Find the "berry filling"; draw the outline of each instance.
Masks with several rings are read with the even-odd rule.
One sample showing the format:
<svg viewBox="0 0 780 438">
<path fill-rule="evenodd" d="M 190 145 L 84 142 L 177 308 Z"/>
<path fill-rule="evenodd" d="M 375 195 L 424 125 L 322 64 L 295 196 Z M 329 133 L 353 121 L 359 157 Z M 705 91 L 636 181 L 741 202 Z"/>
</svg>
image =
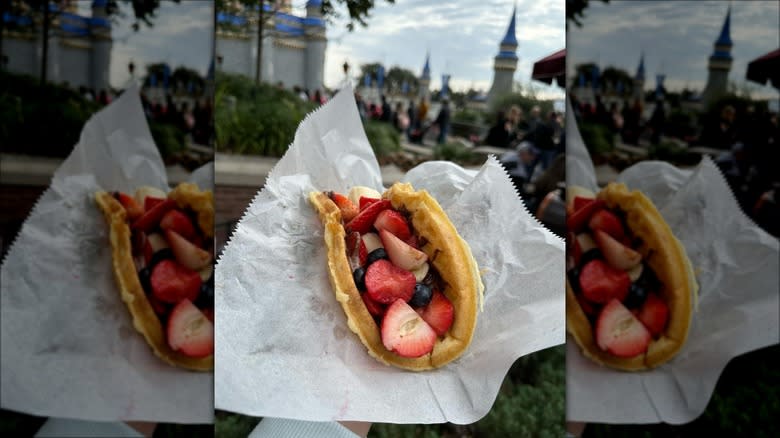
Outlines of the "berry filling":
<svg viewBox="0 0 780 438">
<path fill-rule="evenodd" d="M 664 332 L 669 319 L 669 308 L 661 293 L 663 286 L 638 249 L 638 240 L 626 225 L 624 212 L 617 210 L 610 210 L 602 200 L 576 196 L 573 201 L 568 221 L 569 233 L 567 241 L 569 254 L 573 254 L 567 269 L 567 279 L 581 308 L 591 324 L 596 342 L 600 349 L 617 357 L 629 358 L 645 353 L 650 343 Z"/>
<path fill-rule="evenodd" d="M 214 304 L 213 251 L 211 239 L 206 239 L 197 225 L 196 213 L 178 207 L 176 202 L 166 196 L 164 192 L 146 188 L 138 191 L 135 198 L 122 192 L 114 192 L 113 196 L 124 207 L 131 232 L 132 252 L 141 285 L 151 306 L 163 327 L 168 345 L 174 350 L 189 357 L 200 358 L 212 355 L 214 350 L 213 310 Z"/>
<path fill-rule="evenodd" d="M 389 200 L 382 199 L 378 192 L 362 187 L 356 187 L 351 190 L 348 197 L 334 192 L 326 192 L 329 197 L 340 209 L 346 234 L 345 240 L 347 253 L 356 286 L 368 311 L 373 317 L 379 328 L 383 344 L 389 350 L 402 357 L 416 358 L 431 353 L 437 340 L 446 335 L 452 325 L 454 317 L 454 307 L 448 298 L 442 293 L 443 283 L 421 248 L 426 243 L 422 237 L 416 236 L 407 212 L 393 208 Z"/>
</svg>

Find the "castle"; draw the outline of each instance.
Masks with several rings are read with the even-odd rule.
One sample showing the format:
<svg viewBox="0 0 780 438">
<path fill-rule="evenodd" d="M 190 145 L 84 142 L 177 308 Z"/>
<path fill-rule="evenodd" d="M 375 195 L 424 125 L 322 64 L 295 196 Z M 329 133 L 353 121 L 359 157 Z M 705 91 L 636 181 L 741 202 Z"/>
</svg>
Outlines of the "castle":
<svg viewBox="0 0 780 438">
<path fill-rule="evenodd" d="M 109 79 L 112 46 L 111 23 L 106 11 L 107 0 L 94 0 L 91 5 L 91 18 L 75 14 L 76 5 L 68 2 L 62 11 L 52 7 L 53 14 L 49 32 L 50 37 L 48 46 L 47 63 L 47 81 L 54 83 L 66 83 L 72 87 L 83 87 L 91 88 L 97 92 L 110 87 Z M 41 72 L 43 39 L 41 31 L 30 17 L 8 14 L 1 18 L 14 27 L 6 26 L 3 37 L 3 60 L 7 71 L 39 77 Z"/>
<path fill-rule="evenodd" d="M 516 6 L 513 10 L 511 19 L 505 35 L 499 46 L 499 52 L 494 58 L 494 75 L 492 84 L 487 96 L 488 105 L 492 105 L 501 96 L 512 92 L 515 72 L 517 67 L 518 59 L 516 52 L 518 44 L 515 34 Z"/>
<path fill-rule="evenodd" d="M 322 16 L 322 0 L 307 0 L 305 17 L 296 16 L 290 13 L 289 1 L 275 2 L 277 6 L 266 4 L 265 10 L 270 16 L 264 23 L 264 35 L 262 39 L 261 80 L 270 83 L 281 83 L 287 88 L 298 87 L 314 91 L 323 89 L 325 53 L 327 42 L 325 22 Z M 215 50 L 219 69 L 226 72 L 237 73 L 254 78 L 257 66 L 257 42 L 258 14 L 248 14 L 245 10 L 238 14 L 232 14 L 218 11 Z"/>
</svg>

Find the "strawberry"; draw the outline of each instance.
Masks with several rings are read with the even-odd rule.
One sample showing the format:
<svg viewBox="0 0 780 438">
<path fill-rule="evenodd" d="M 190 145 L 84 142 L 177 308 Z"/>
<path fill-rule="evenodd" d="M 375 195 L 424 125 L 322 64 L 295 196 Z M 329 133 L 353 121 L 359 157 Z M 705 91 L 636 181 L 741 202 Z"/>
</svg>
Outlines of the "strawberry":
<svg viewBox="0 0 780 438">
<path fill-rule="evenodd" d="M 154 267 L 151 274 L 151 286 L 153 295 L 162 302 L 175 304 L 184 299 L 188 299 L 193 302 L 198 296 L 202 281 L 198 273 L 182 266 L 172 260 L 163 260 Z"/>
<path fill-rule="evenodd" d="M 174 350 L 191 357 L 206 357 L 212 355 L 214 351 L 214 328 L 212 323 L 189 299 L 184 299 L 175 306 L 171 313 L 167 326 L 167 338 L 169 346 Z"/>
<path fill-rule="evenodd" d="M 581 196 L 575 196 L 573 200 L 573 212 L 575 212 L 591 202 L 594 201 L 594 198 L 590 198 Z"/>
<path fill-rule="evenodd" d="M 580 294 L 576 294 L 575 296 L 580 306 L 583 311 L 588 317 L 592 317 L 597 314 L 595 304 L 591 303 Z"/>
<path fill-rule="evenodd" d="M 165 317 L 168 313 L 169 309 L 169 305 L 161 301 L 153 295 L 147 295 L 147 298 L 155 313 L 161 318 Z"/>
<path fill-rule="evenodd" d="M 166 198 L 161 198 L 150 196 L 146 196 L 144 199 L 144 209 L 145 211 L 149 211 L 151 209 L 156 205 L 164 201 L 165 201 Z"/>
<path fill-rule="evenodd" d="M 205 308 L 201 310 L 201 311 L 208 320 L 213 324 L 214 322 L 214 312 L 213 308 Z"/>
<path fill-rule="evenodd" d="M 379 234 L 390 261 L 395 265 L 405 270 L 410 271 L 416 270 L 424 264 L 427 260 L 427 254 L 410 246 L 394 235 L 386 230 L 381 230 Z"/>
<path fill-rule="evenodd" d="M 194 271 L 198 271 L 202 269 L 213 260 L 210 253 L 196 246 L 192 243 L 176 232 L 168 229 L 165 233 L 166 239 L 172 250 L 175 258 L 182 266 Z"/>
<path fill-rule="evenodd" d="M 162 202 L 157 204 L 146 212 L 132 223 L 131 228 L 135 229 L 139 229 L 143 231 L 148 232 L 157 227 L 163 217 L 168 211 L 173 210 L 176 206 L 176 202 L 170 199 L 167 199 Z"/>
<path fill-rule="evenodd" d="M 454 318 L 454 307 L 448 298 L 441 292 L 434 290 L 430 303 L 422 310 L 422 317 L 433 329 L 438 336 L 444 336 L 451 326 Z"/>
<path fill-rule="evenodd" d="M 328 192 L 330 199 L 337 205 L 341 212 L 342 220 L 346 223 L 350 221 L 357 215 L 359 211 L 357 206 L 355 206 L 353 202 L 349 200 L 349 198 L 341 194 L 334 192 Z"/>
<path fill-rule="evenodd" d="M 139 217 L 144 214 L 144 209 L 141 205 L 137 203 L 135 199 L 129 195 L 122 192 L 114 192 L 114 196 L 124 208 L 126 212 L 126 216 L 129 221 L 133 221 Z"/>
<path fill-rule="evenodd" d="M 654 293 L 650 293 L 639 311 L 638 318 L 647 329 L 653 336 L 657 336 L 662 333 L 668 320 L 669 310 L 665 302 Z"/>
<path fill-rule="evenodd" d="M 162 190 L 155 187 L 147 186 L 142 186 L 135 191 L 134 197 L 138 204 L 144 207 L 147 212 L 149 208 L 146 203 L 146 198 L 151 197 L 162 200 L 168 197 L 167 196 L 166 192 Z"/>
<path fill-rule="evenodd" d="M 619 357 L 633 357 L 646 351 L 651 339 L 650 333 L 640 321 L 624 306 L 616 299 L 611 299 L 600 313 L 596 323 L 596 340 L 599 348 Z"/>
<path fill-rule="evenodd" d="M 613 213 L 607 210 L 603 209 L 594 213 L 588 223 L 589 228 L 594 231 L 599 230 L 608 234 L 618 240 L 622 240 L 625 236 L 625 231 L 620 219 Z"/>
<path fill-rule="evenodd" d="M 163 217 L 160 223 L 160 228 L 164 230 L 170 230 L 176 232 L 186 239 L 191 241 L 196 234 L 196 229 L 189 217 L 179 210 L 175 209 L 167 212 Z"/>
<path fill-rule="evenodd" d="M 381 318 L 385 312 L 385 306 L 371 299 L 367 293 L 363 293 L 361 296 L 366 307 L 369 312 L 372 316 L 379 317 Z"/>
<path fill-rule="evenodd" d="M 356 217 L 347 223 L 346 230 L 348 232 L 356 231 L 364 234 L 370 231 L 378 215 L 384 210 L 391 208 L 391 204 L 389 200 L 380 200 L 370 205 L 364 210 L 360 211 Z"/>
<path fill-rule="evenodd" d="M 414 235 L 411 235 L 408 239 L 404 240 L 405 243 L 415 249 L 420 249 L 419 242 L 418 238 Z"/>
<path fill-rule="evenodd" d="M 628 271 L 640 264 L 642 259 L 641 254 L 624 245 L 605 232 L 597 229 L 594 233 L 595 241 L 609 265 L 617 269 Z"/>
<path fill-rule="evenodd" d="M 390 262 L 381 258 L 367 267 L 365 276 L 366 292 L 371 299 L 381 304 L 389 304 L 393 302 L 397 299 L 401 299 L 405 302 L 409 300 L 413 295 L 416 282 L 414 275 L 410 272 L 394 265 Z"/>
<path fill-rule="evenodd" d="M 347 254 L 350 264 L 350 266 L 353 271 L 360 266 L 365 266 L 368 252 L 367 252 L 365 243 L 363 241 L 359 233 L 355 232 L 352 232 L 347 235 L 345 239 Z"/>
<path fill-rule="evenodd" d="M 412 235 L 408 223 L 402 214 L 392 209 L 388 209 L 381 212 L 374 223 L 374 228 L 379 231 L 384 230 L 388 231 L 400 239 L 404 241 L 408 240 Z"/>
<path fill-rule="evenodd" d="M 621 301 L 627 296 L 631 283 L 627 273 L 624 271 L 613 268 L 602 260 L 597 259 L 589 262 L 582 267 L 579 277 L 580 290 L 585 298 L 594 303 L 603 304 L 608 302 L 613 299 Z"/>
<path fill-rule="evenodd" d="M 361 196 L 359 200 L 359 207 L 360 211 L 362 211 L 367 207 L 372 204 L 380 200 L 380 198 L 371 198 L 363 196 Z"/>
<path fill-rule="evenodd" d="M 431 352 L 437 339 L 436 333 L 403 299 L 396 299 L 387 310 L 381 324 L 381 336 L 383 344 L 389 351 L 393 351 L 400 356 L 413 358 L 422 356 Z"/>
<path fill-rule="evenodd" d="M 581 208 L 575 211 L 570 215 L 567 216 L 566 224 L 569 231 L 577 233 L 581 232 L 590 219 L 592 215 L 605 206 L 604 200 L 593 199 L 592 201 L 581 206 Z"/>
</svg>

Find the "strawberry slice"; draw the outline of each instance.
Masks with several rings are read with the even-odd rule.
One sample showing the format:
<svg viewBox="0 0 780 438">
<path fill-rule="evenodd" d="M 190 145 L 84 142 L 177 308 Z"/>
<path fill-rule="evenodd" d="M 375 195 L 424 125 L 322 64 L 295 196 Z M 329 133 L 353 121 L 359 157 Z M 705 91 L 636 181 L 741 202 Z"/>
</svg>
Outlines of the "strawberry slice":
<svg viewBox="0 0 780 438">
<path fill-rule="evenodd" d="M 395 265 L 407 271 L 414 271 L 423 265 L 427 260 L 427 255 L 423 252 L 414 248 L 386 230 L 380 230 L 379 235 L 390 260 Z"/>
<path fill-rule="evenodd" d="M 640 264 L 642 259 L 641 254 L 626 246 L 605 232 L 597 229 L 594 233 L 595 241 L 609 265 L 617 269 L 628 271 Z"/>
<path fill-rule="evenodd" d="M 359 207 L 360 211 L 362 211 L 368 206 L 376 202 L 380 201 L 380 198 L 371 198 L 363 196 L 361 196 L 359 200 Z"/>
<path fill-rule="evenodd" d="M 350 232 L 345 239 L 348 259 L 350 263 L 350 267 L 353 271 L 359 267 L 365 266 L 368 253 L 366 249 L 366 246 L 358 232 Z"/>
<path fill-rule="evenodd" d="M 603 209 L 594 213 L 588 223 L 589 228 L 594 231 L 599 230 L 608 234 L 618 240 L 622 240 L 625 236 L 625 231 L 620 219 L 613 213 L 605 209 Z"/>
<path fill-rule="evenodd" d="M 176 232 L 168 229 L 165 233 L 166 239 L 171 248 L 175 258 L 183 266 L 194 271 L 198 271 L 202 269 L 212 261 L 211 253 L 196 246 L 192 243 Z"/>
<path fill-rule="evenodd" d="M 594 303 L 603 304 L 615 299 L 620 301 L 624 300 L 627 295 L 631 283 L 627 273 L 621 270 L 613 268 L 602 260 L 597 259 L 589 262 L 582 267 L 579 277 L 580 289 L 585 298 Z"/>
<path fill-rule="evenodd" d="M 147 298 L 154 311 L 159 317 L 164 318 L 168 313 L 169 309 L 169 305 L 161 301 L 153 295 L 147 295 Z"/>
<path fill-rule="evenodd" d="M 158 204 L 163 202 L 167 198 L 161 198 L 150 196 L 146 196 L 144 199 L 144 211 L 148 211 Z"/>
<path fill-rule="evenodd" d="M 114 196 L 120 203 L 124 208 L 126 212 L 126 216 L 128 220 L 133 221 L 144 214 L 144 209 L 141 205 L 136 202 L 135 198 L 129 195 L 122 192 L 115 192 Z"/>
<path fill-rule="evenodd" d="M 573 206 L 574 210 L 573 211 L 575 212 L 596 199 L 580 196 L 575 196 L 573 200 Z"/>
<path fill-rule="evenodd" d="M 581 208 L 575 211 L 570 215 L 567 216 L 566 224 L 569 231 L 577 233 L 581 232 L 592 216 L 599 210 L 604 208 L 605 204 L 603 200 L 595 199 L 581 206 Z"/>
<path fill-rule="evenodd" d="M 328 192 L 329 196 L 332 201 L 339 207 L 342 216 L 342 220 L 346 223 L 352 220 L 359 212 L 359 210 L 349 198 L 341 194 L 334 192 Z"/>
<path fill-rule="evenodd" d="M 167 326 L 167 337 L 168 343 L 172 349 L 188 356 L 197 358 L 211 356 L 214 351 L 214 330 L 212 322 L 188 299 L 184 299 L 175 306 L 171 313 Z"/>
<path fill-rule="evenodd" d="M 383 344 L 389 351 L 393 351 L 400 356 L 412 358 L 422 356 L 432 351 L 437 338 L 436 332 L 402 299 L 398 299 L 388 308 L 381 324 L 381 336 Z"/>
<path fill-rule="evenodd" d="M 371 230 L 376 219 L 379 214 L 380 213 L 385 210 L 391 208 L 391 202 L 388 200 L 380 200 L 370 205 L 364 210 L 360 211 L 357 216 L 348 223 L 345 228 L 347 232 L 357 231 L 364 235 Z"/>
<path fill-rule="evenodd" d="M 451 326 L 454 318 L 454 307 L 448 298 L 441 292 L 434 290 L 430 303 L 422 310 L 422 317 L 433 329 L 438 336 L 444 336 Z"/>
<path fill-rule="evenodd" d="M 201 311 L 212 324 L 214 323 L 214 312 L 213 308 L 205 308 L 201 310 Z"/>
<path fill-rule="evenodd" d="M 155 187 L 147 186 L 142 186 L 135 191 L 134 197 L 138 204 L 144 207 L 144 209 L 147 211 L 151 208 L 147 206 L 146 198 L 150 197 L 155 198 L 161 200 L 165 200 L 167 196 L 166 192 L 162 190 Z"/>
<path fill-rule="evenodd" d="M 599 348 L 619 357 L 633 357 L 646 351 L 651 339 L 650 333 L 640 321 L 624 306 L 616 299 L 612 299 L 601 312 L 596 323 L 596 340 Z"/>
<path fill-rule="evenodd" d="M 191 241 L 196 236 L 196 229 L 189 217 L 181 211 L 177 209 L 166 212 L 160 223 L 160 228 L 164 230 L 170 230 L 176 232 L 186 239 Z"/>
<path fill-rule="evenodd" d="M 365 275 L 366 293 L 373 300 L 381 304 L 389 304 L 398 299 L 402 299 L 406 303 L 413 295 L 416 282 L 414 275 L 410 272 L 394 265 L 388 260 L 380 259 L 369 265 Z"/>
<path fill-rule="evenodd" d="M 669 313 L 668 307 L 664 301 L 654 293 L 650 293 L 639 311 L 638 318 L 651 334 L 655 337 L 662 333 L 667 324 Z"/>
<path fill-rule="evenodd" d="M 157 227 L 165 214 L 176 207 L 176 202 L 171 199 L 167 199 L 162 202 L 157 204 L 132 223 L 131 228 L 135 229 L 139 229 L 143 231 L 148 232 Z"/>
<path fill-rule="evenodd" d="M 367 293 L 363 293 L 361 296 L 366 307 L 369 312 L 372 316 L 379 317 L 381 318 L 385 312 L 385 306 L 377 302 L 370 298 L 370 297 Z"/>
<path fill-rule="evenodd" d="M 379 231 L 386 230 L 388 231 L 400 239 L 404 241 L 408 240 L 412 236 L 410 228 L 404 216 L 400 213 L 392 209 L 388 209 L 381 212 L 374 223 L 374 228 Z"/>
<path fill-rule="evenodd" d="M 162 302 L 175 304 L 184 299 L 188 299 L 193 302 L 198 296 L 202 281 L 200 275 L 196 272 L 186 268 L 171 260 L 163 260 L 153 267 L 150 281 L 153 295 Z"/>
<path fill-rule="evenodd" d="M 576 294 L 575 296 L 581 308 L 586 315 L 590 317 L 596 316 L 597 313 L 595 305 L 591 303 L 580 294 Z"/>
</svg>

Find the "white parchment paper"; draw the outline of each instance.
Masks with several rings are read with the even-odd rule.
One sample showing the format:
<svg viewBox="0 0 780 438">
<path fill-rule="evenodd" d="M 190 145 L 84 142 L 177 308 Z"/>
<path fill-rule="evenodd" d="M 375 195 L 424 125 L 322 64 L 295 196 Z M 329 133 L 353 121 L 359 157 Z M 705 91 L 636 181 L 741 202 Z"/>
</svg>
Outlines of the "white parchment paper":
<svg viewBox="0 0 780 438">
<path fill-rule="evenodd" d="M 187 423 L 208 423 L 213 421 L 213 375 L 177 369 L 158 359 L 141 335 L 134 328 L 127 308 L 122 301 L 113 276 L 107 225 L 92 196 L 99 190 L 119 190 L 132 193 L 143 184 L 168 190 L 165 168 L 153 141 L 143 113 L 137 88 L 130 88 L 113 103 L 92 117 L 85 125 L 78 143 L 71 154 L 55 173 L 51 185 L 44 193 L 23 225 L 2 266 L 1 307 L 1 373 L 0 397 L 2 408 L 38 415 L 101 421 L 130 420 Z M 193 173 L 194 182 L 209 189 L 213 184 L 212 163 Z"/>
<path fill-rule="evenodd" d="M 344 193 L 354 184 L 382 189 L 380 170 L 362 128 L 351 90 L 344 90 L 300 125 L 293 144 L 271 173 L 263 189 L 250 204 L 216 267 L 216 316 L 215 407 L 245 414 L 317 421 L 346 420 L 405 423 L 475 422 L 489 411 L 508 368 L 518 357 L 564 342 L 564 243 L 534 220 L 525 209 L 500 165 L 493 157 L 476 173 L 447 162 L 427 162 L 410 171 L 404 179 L 436 197 L 472 250 L 480 268 L 484 269 L 485 301 L 471 346 L 460 359 L 438 370 L 415 373 L 386 366 L 371 358 L 358 338 L 347 327 L 346 318 L 329 284 L 322 225 L 307 198 L 309 191 L 335 190 Z"/>
<path fill-rule="evenodd" d="M 630 188 L 643 191 L 654 203 L 677 237 L 683 244 L 692 263 L 700 287 L 698 310 L 694 313 L 687 343 L 675 358 L 655 370 L 629 373 L 602 367 L 583 357 L 573 338 L 567 338 L 567 420 L 612 423 L 666 423 L 680 424 L 692 421 L 705 410 L 718 379 L 729 360 L 750 351 L 778 343 L 778 268 L 778 240 L 762 230 L 743 214 L 718 168 L 706 157 L 694 170 L 681 170 L 664 162 L 652 161 L 641 162 L 625 170 L 617 178 Z M 586 148 L 577 131 L 567 141 L 567 182 L 595 189 L 595 173 Z M 570 109 L 567 113 L 567 133 L 572 133 L 577 127 Z"/>
</svg>

